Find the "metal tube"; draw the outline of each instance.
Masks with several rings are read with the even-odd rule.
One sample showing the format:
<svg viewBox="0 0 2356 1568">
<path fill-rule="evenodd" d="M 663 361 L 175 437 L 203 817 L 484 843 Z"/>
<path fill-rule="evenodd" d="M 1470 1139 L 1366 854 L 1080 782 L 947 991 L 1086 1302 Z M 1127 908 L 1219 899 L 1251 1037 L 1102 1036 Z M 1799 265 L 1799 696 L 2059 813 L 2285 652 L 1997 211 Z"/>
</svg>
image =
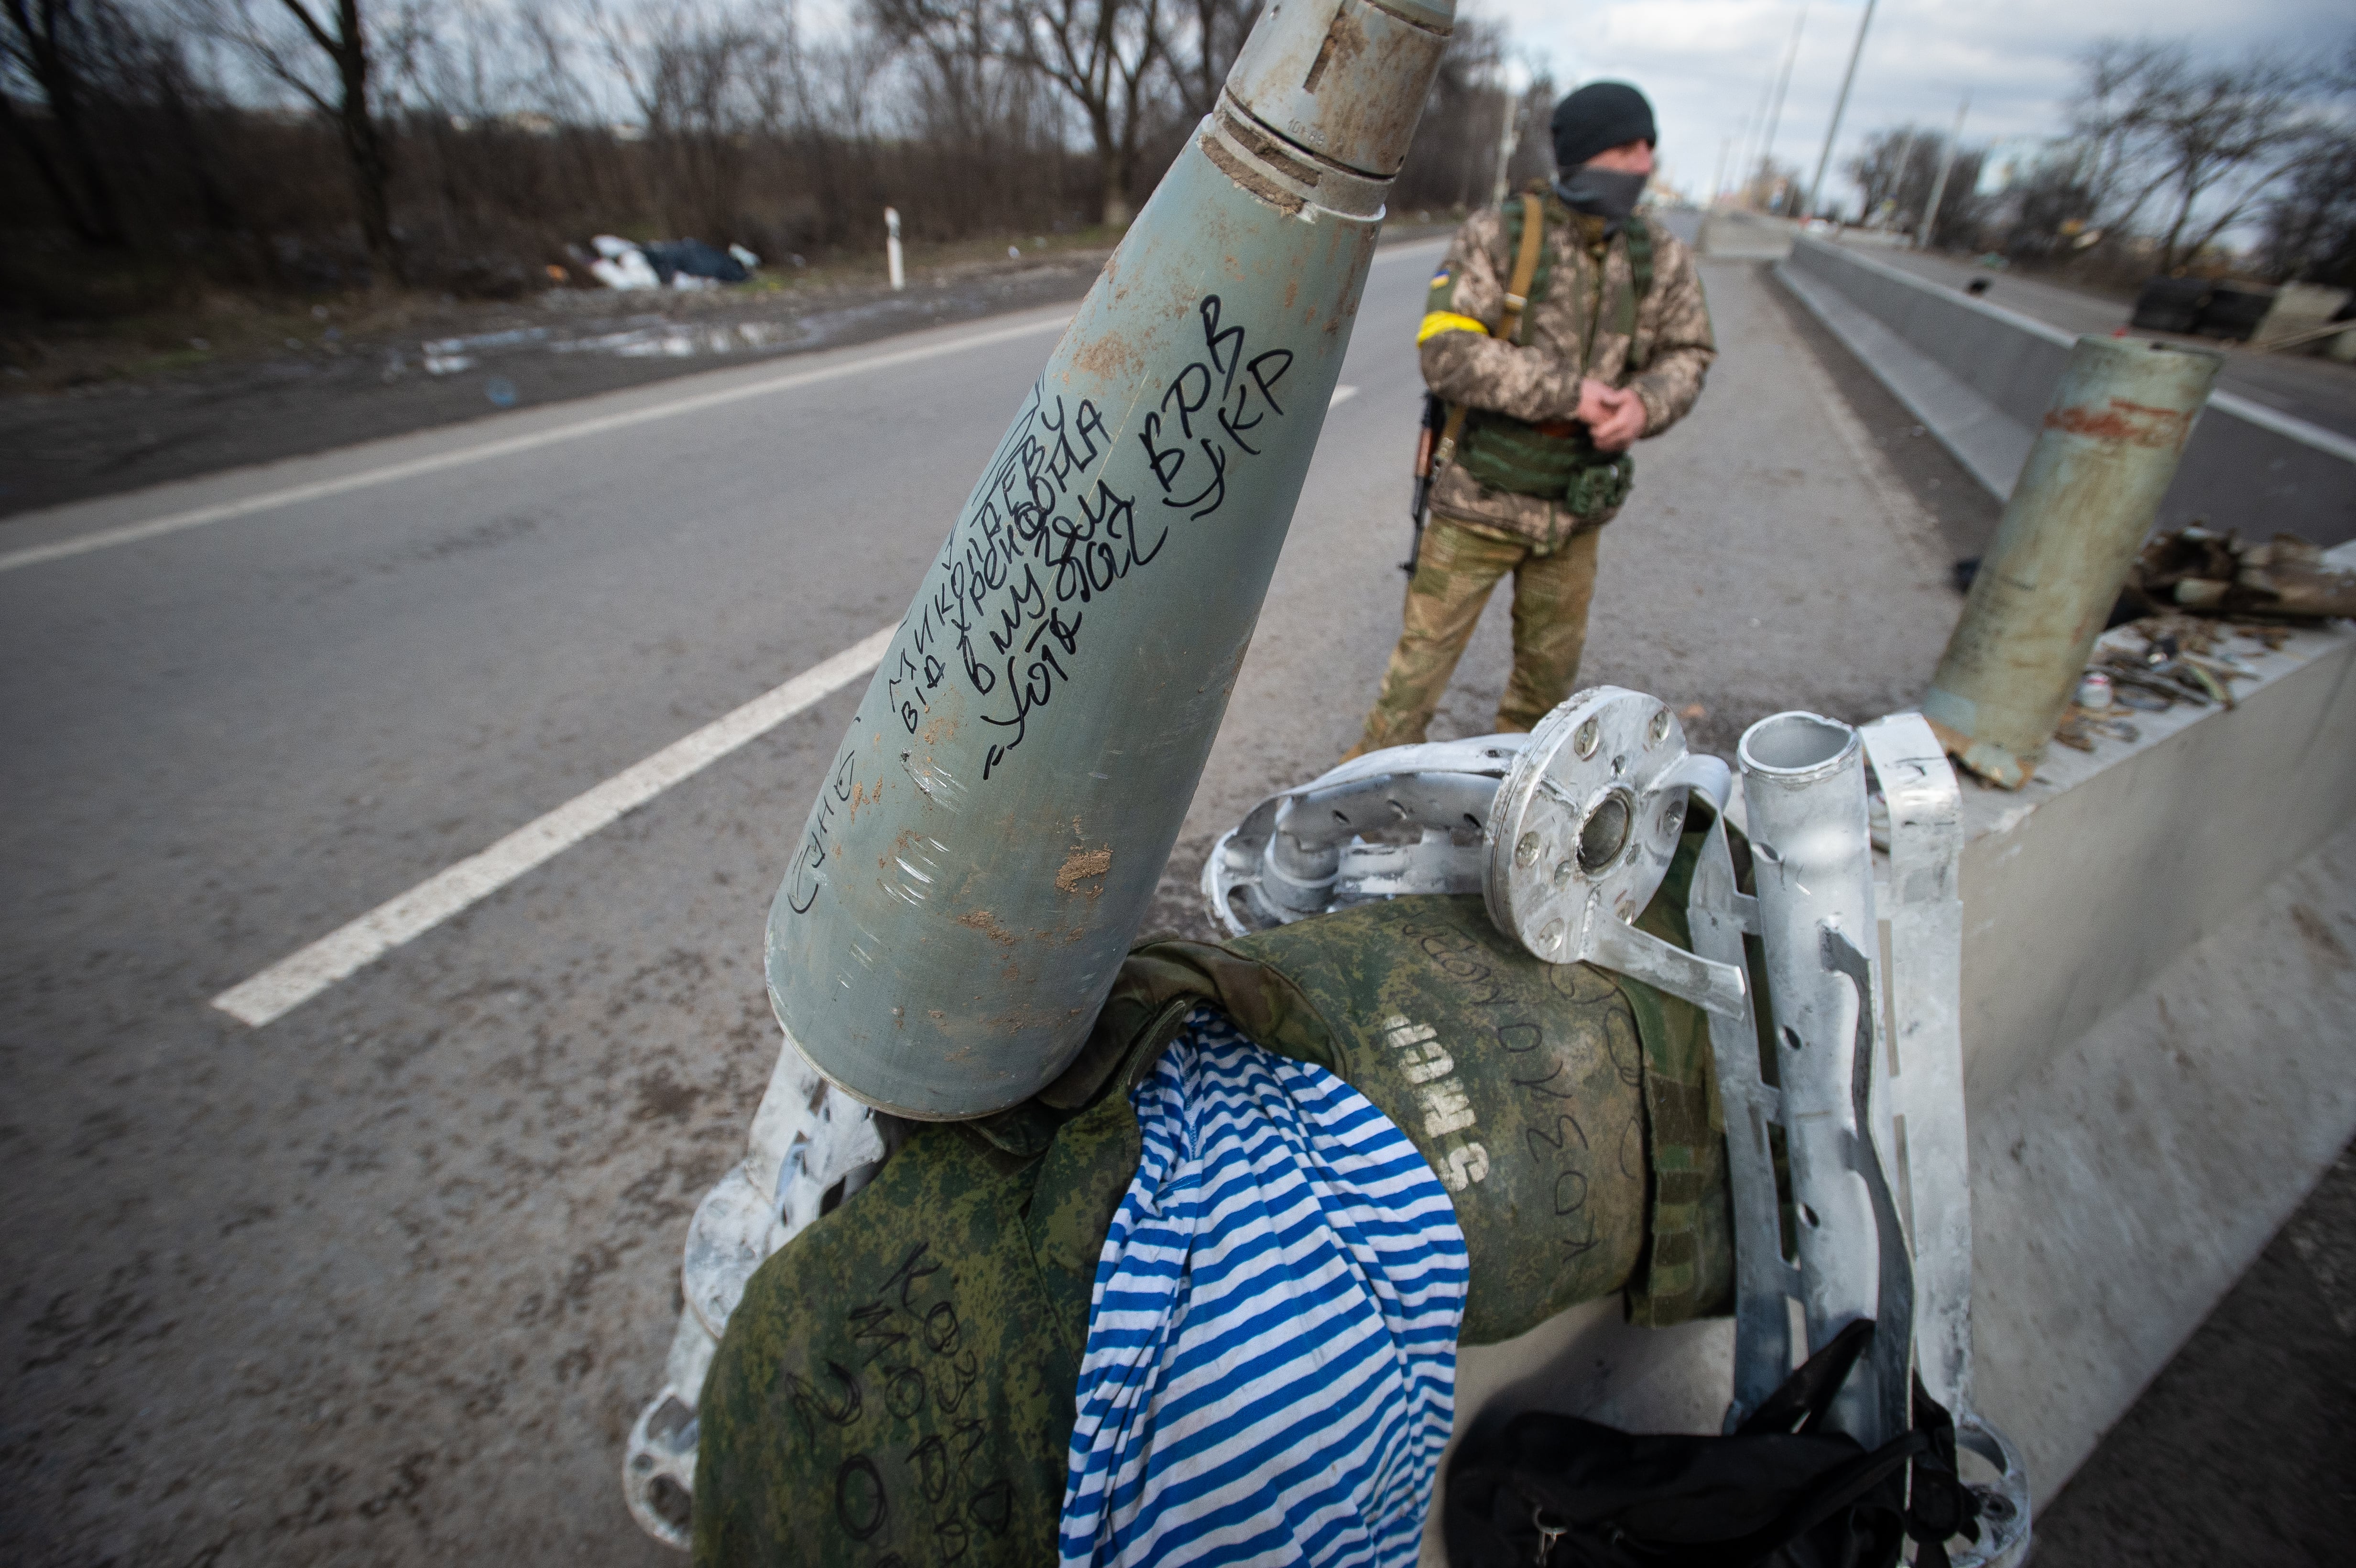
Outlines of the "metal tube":
<svg viewBox="0 0 2356 1568">
<path fill-rule="evenodd" d="M 1943 742 L 1973 773 L 2008 789 L 2026 784 L 2066 707 L 2173 475 L 2222 360 L 2216 353 L 2143 339 L 2083 336 L 2072 349 L 2045 418 L 1922 707 Z"/>
<path fill-rule="evenodd" d="M 1761 720 L 1745 732 L 1738 747 L 1756 877 L 1756 890 L 1794 1208 L 1800 1293 L 1811 1354 L 1850 1321 L 1881 1316 L 1884 1253 L 1874 1183 L 1879 1179 L 1858 1093 L 1870 1075 L 1871 955 L 1878 952 L 1863 753 L 1858 733 L 1837 720 L 1789 711 Z M 1902 1368 L 1911 1324 L 1891 1302 L 1890 1322 L 1877 1327 L 1874 1360 L 1859 1365 L 1834 1408 L 1833 1423 L 1870 1448 L 1905 1428 Z M 1901 1370 L 1893 1421 L 1880 1362 L 1893 1339 Z"/>
<path fill-rule="evenodd" d="M 1238 672 L 1340 369 L 1384 210 L 1453 21 L 1453 0 L 1290 0 L 1263 12 L 1213 112 L 1192 137 L 1076 313 L 931 565 L 829 772 L 770 915 L 766 960 L 773 1004 L 790 1042 L 829 1080 L 871 1105 L 921 1119 L 978 1116 L 1022 1101 L 1055 1077 L 1081 1045 L 1160 878 Z"/>
</svg>

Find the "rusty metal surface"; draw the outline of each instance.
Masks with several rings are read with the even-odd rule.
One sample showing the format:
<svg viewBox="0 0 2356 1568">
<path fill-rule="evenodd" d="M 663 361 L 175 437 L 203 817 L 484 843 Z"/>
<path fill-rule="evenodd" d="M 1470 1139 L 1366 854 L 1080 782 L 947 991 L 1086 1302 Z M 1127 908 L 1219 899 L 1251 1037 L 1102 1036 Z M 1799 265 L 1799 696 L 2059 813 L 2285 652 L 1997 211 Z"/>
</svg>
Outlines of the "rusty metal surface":
<svg viewBox="0 0 2356 1568">
<path fill-rule="evenodd" d="M 1410 80 L 1427 84 L 1452 25 L 1453 5 L 1418 4 L 1415 0 L 1275 0 L 1238 58 L 1228 82 L 1228 95 L 1257 120 L 1288 142 L 1339 166 L 1384 181 L 1396 175 L 1403 163 L 1423 105 L 1420 91 L 1410 98 L 1398 85 Z"/>
<path fill-rule="evenodd" d="M 1922 708 L 1948 750 L 1982 778 L 2009 789 L 2024 784 L 2062 716 L 2086 660 L 2158 510 L 2222 360 L 2217 354 L 2141 339 L 2085 336 L 2073 347 L 2037 437 Z"/>
<path fill-rule="evenodd" d="M 1419 113 L 1445 31 L 1346 0 L 1369 48 L 1329 62 L 1313 91 L 1314 158 L 1237 132 L 1236 105 L 1257 120 L 1270 94 L 1268 61 L 1315 53 L 1338 24 L 1333 5 L 1273 6 L 1257 27 L 1222 109 L 1182 153 L 1056 347 L 926 576 L 838 754 L 772 910 L 766 957 L 773 1004 L 788 1040 L 829 1079 L 871 1104 L 924 1119 L 979 1115 L 1022 1100 L 1055 1075 L 1078 1047 L 1155 887 L 1235 682 L 1335 382 L 1380 223 L 1379 183 L 1333 163 L 1336 153 L 1365 162 Z"/>
</svg>

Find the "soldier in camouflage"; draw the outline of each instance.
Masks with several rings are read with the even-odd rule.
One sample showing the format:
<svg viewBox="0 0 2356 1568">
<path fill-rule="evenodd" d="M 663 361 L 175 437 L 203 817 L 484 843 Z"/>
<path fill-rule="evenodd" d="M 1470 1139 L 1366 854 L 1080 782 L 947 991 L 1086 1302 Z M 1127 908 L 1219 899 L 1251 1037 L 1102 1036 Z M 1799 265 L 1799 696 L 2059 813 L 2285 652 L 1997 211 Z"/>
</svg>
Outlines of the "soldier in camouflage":
<svg viewBox="0 0 2356 1568">
<path fill-rule="evenodd" d="M 1559 177 L 1540 187 L 1545 242 L 1511 338 L 1499 340 L 1522 237 L 1524 200 L 1472 217 L 1458 233 L 1431 286 L 1418 339 L 1422 373 L 1433 394 L 1465 413 L 1452 453 L 1443 441 L 1427 528 L 1406 599 L 1403 630 L 1361 740 L 1347 755 L 1419 741 L 1493 588 L 1513 574 L 1514 668 L 1495 720 L 1498 731 L 1526 731 L 1575 688 L 1602 530 L 1626 499 L 1633 467 L 1626 449 L 1679 421 L 1697 400 L 1716 352 L 1706 302 L 1691 253 L 1672 235 L 1633 211 L 1652 167 L 1656 128 L 1648 101 L 1626 83 L 1602 82 L 1581 88 L 1559 102 L 1551 120 Z"/>
</svg>

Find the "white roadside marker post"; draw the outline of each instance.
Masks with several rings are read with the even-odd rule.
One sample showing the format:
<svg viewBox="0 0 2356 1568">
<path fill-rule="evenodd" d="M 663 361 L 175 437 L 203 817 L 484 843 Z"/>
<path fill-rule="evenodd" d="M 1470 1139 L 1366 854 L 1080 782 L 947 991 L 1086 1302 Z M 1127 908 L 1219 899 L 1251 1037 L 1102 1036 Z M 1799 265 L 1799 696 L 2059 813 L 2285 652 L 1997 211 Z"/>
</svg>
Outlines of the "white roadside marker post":
<svg viewBox="0 0 2356 1568">
<path fill-rule="evenodd" d="M 887 262 L 890 288 L 895 292 L 903 291 L 905 285 L 902 246 L 900 237 L 900 219 L 896 208 L 887 207 L 884 213 L 887 229 Z"/>
</svg>

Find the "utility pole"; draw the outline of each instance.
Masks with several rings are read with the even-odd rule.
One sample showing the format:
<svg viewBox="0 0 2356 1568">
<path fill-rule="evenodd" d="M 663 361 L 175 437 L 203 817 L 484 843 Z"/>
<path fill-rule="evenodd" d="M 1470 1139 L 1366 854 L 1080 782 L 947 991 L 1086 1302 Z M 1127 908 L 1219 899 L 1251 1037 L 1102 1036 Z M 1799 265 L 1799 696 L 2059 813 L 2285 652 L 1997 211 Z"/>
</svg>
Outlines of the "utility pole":
<svg viewBox="0 0 2356 1568">
<path fill-rule="evenodd" d="M 1874 11 L 1878 0 L 1868 0 L 1839 91 L 1818 165 L 1801 211 L 1804 218 L 1812 214 L 1821 200 L 1822 183 L 1838 131 Z"/>
<path fill-rule="evenodd" d="M 1715 208 L 1724 188 L 1725 177 L 1733 138 L 1730 135 L 1721 137 L 1721 145 L 1710 188 L 1708 206 Z"/>
<path fill-rule="evenodd" d="M 1953 130 L 1944 150 L 1940 167 L 1921 221 L 1919 245 L 1923 248 L 1929 247 L 1934 238 L 1937 215 L 1957 152 L 1971 95 L 1966 91 L 1962 98 Z"/>
<path fill-rule="evenodd" d="M 1502 207 L 1509 193 L 1509 162 L 1518 142 L 1517 131 L 1522 105 L 1519 95 L 1512 91 L 1508 73 L 1501 67 L 1498 80 L 1503 107 L 1503 122 L 1495 167 L 1491 206 Z"/>
<path fill-rule="evenodd" d="M 1760 179 L 1764 183 L 1771 165 L 1772 148 L 1780 123 L 1780 116 L 1790 78 L 1794 65 L 1808 7 L 1803 1 L 1783 63 L 1774 87 L 1772 103 L 1760 151 Z"/>
</svg>

